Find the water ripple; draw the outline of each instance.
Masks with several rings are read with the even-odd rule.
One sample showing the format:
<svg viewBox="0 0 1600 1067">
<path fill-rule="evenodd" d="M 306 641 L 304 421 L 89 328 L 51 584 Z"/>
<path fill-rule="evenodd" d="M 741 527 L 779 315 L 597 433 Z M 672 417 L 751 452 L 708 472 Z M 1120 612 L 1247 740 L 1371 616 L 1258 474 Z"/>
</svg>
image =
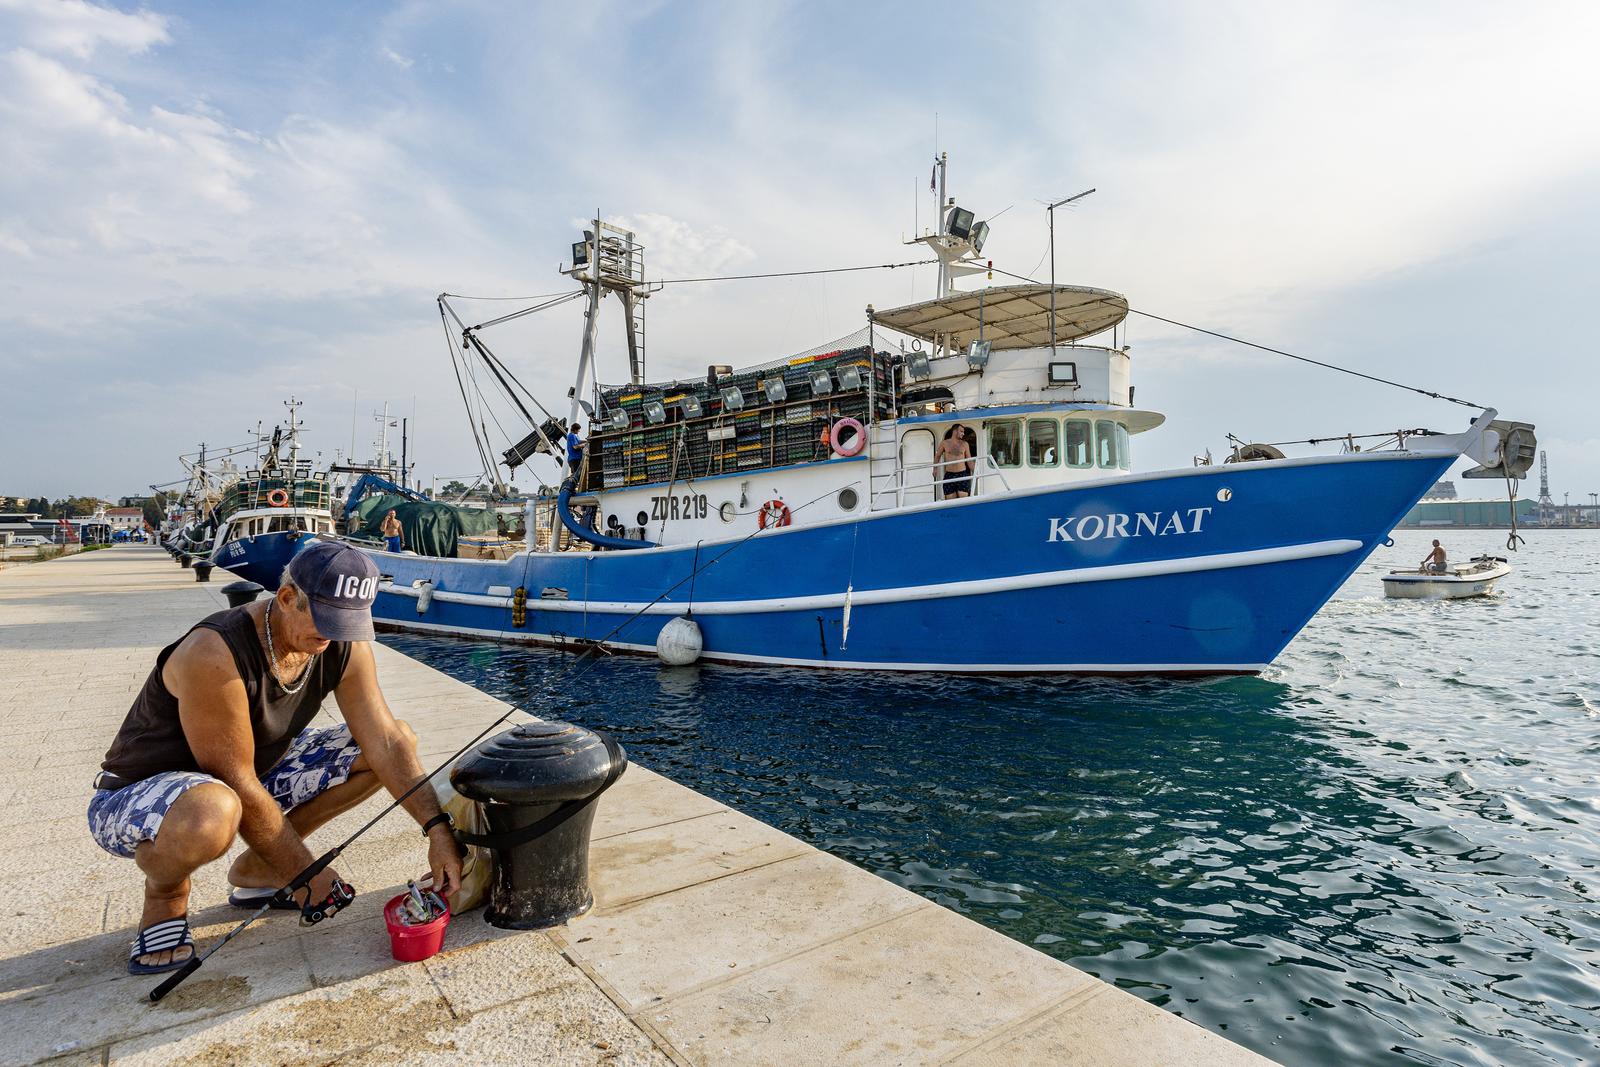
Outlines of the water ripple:
<svg viewBox="0 0 1600 1067">
<path fill-rule="evenodd" d="M 1377 576 L 1421 556 L 1428 538 L 1404 532 L 1359 571 L 1263 678 L 1192 681 L 996 680 L 701 668 L 661 670 L 645 660 L 607 660 L 587 675 L 565 714 L 617 734 L 640 762 L 1273 1058 L 1292 1063 L 1409 1062 L 1423 1064 L 1577 1063 L 1595 1059 L 1600 1023 L 1600 817 L 1600 687 L 1595 673 L 1600 613 L 1600 536 L 1581 532 L 1533 532 L 1500 596 L 1450 604 L 1384 600 Z M 505 699 L 540 706 L 561 656 L 452 640 L 392 636 L 384 640 Z M 1498 534 L 1452 534 L 1452 554 L 1498 549 Z"/>
</svg>

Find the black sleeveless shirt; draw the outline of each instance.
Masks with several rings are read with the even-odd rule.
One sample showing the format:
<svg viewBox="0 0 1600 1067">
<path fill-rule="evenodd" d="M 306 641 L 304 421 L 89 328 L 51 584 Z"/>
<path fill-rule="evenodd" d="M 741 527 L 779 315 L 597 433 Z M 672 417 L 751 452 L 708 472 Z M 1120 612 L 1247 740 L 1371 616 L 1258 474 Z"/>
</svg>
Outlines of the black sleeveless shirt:
<svg viewBox="0 0 1600 1067">
<path fill-rule="evenodd" d="M 338 686 L 349 660 L 349 642 L 333 642 L 308 668 L 303 689 L 289 695 L 270 673 L 266 652 L 247 606 L 214 613 L 189 630 L 204 628 L 216 631 L 227 644 L 246 690 L 255 749 L 254 767 L 260 777 L 280 761 L 295 738 L 312 721 L 327 695 Z M 188 633 L 162 650 L 154 668 L 134 702 L 101 766 L 107 772 L 132 783 L 165 771 L 200 771 L 183 731 L 176 699 L 161 680 L 165 664 Z"/>
</svg>

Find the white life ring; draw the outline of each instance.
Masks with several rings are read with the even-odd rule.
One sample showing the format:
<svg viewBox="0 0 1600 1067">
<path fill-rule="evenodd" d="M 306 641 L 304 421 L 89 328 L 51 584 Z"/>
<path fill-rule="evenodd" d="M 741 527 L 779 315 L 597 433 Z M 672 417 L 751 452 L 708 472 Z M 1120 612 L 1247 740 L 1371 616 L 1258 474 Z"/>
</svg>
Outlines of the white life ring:
<svg viewBox="0 0 1600 1067">
<path fill-rule="evenodd" d="M 866 430 L 861 422 L 851 417 L 844 417 L 834 423 L 829 434 L 830 445 L 835 453 L 844 457 L 852 457 L 860 453 L 866 446 Z M 848 444 L 842 440 L 842 433 L 845 429 L 853 432 Z"/>
<path fill-rule="evenodd" d="M 788 506 L 780 499 L 773 499 L 763 504 L 758 511 L 758 528 L 762 530 L 773 528 L 790 526 L 792 521 L 792 515 Z"/>
</svg>

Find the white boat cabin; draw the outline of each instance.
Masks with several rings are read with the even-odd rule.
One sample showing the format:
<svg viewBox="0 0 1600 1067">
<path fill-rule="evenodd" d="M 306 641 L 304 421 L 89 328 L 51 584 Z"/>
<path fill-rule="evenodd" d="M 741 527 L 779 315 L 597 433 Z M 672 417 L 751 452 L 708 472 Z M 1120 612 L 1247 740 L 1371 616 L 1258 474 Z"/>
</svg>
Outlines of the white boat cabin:
<svg viewBox="0 0 1600 1067">
<path fill-rule="evenodd" d="M 335 534 L 332 514 L 325 510 L 316 510 L 288 507 L 241 510 L 228 517 L 218 532 L 213 552 L 236 540 L 252 538 L 266 534 L 297 531 L 313 534 Z"/>
</svg>

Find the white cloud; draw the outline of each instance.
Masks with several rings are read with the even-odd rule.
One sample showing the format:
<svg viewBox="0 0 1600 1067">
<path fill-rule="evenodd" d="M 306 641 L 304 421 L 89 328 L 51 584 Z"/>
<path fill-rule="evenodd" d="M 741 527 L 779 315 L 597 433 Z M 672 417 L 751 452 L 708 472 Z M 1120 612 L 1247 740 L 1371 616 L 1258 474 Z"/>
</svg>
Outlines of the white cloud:
<svg viewBox="0 0 1600 1067">
<path fill-rule="evenodd" d="M 607 220 L 634 232 L 645 251 L 647 275 L 652 279 L 720 275 L 731 272 L 738 265 L 755 260 L 755 253 L 720 224 L 712 223 L 700 226 L 663 214 L 646 214 L 613 216 Z M 574 220 L 575 229 L 587 228 L 587 222 Z"/>
<path fill-rule="evenodd" d="M 1067 63 L 1035 81 L 1034 101 L 1072 100 L 1056 118 L 1055 166 L 1101 191 L 1072 221 L 1078 264 L 1095 264 L 1144 288 L 1136 298 L 1166 306 L 1248 313 L 1254 323 L 1275 324 L 1311 291 L 1325 292 L 1454 255 L 1518 224 L 1544 192 L 1600 167 L 1600 82 L 1589 45 L 1600 32 L 1600 8 L 1580 4 L 1533 14 L 1485 7 L 1295 7 L 1237 4 L 1164 10 L 1163 26 L 1137 28 L 1149 35 L 1131 50 L 1109 48 L 1114 60 L 1083 70 Z M 1057 30 L 1066 33 L 1069 17 L 1059 12 Z"/>
<path fill-rule="evenodd" d="M 64 60 L 18 48 L 0 57 L 0 76 L 11 88 L 0 100 L 0 139 L 10 146 L 7 168 L 0 168 L 0 257 L 38 252 L 13 313 L 37 325 L 72 322 L 85 330 L 179 291 L 192 299 L 299 299 L 326 294 L 433 285 L 434 268 L 446 261 L 466 262 L 477 226 L 435 176 L 419 170 L 401 141 L 407 115 L 356 127 L 310 116 L 288 115 L 269 133 L 239 129 L 209 106 L 136 108 L 112 85 Z M 474 276 L 465 268 L 450 268 L 449 274 Z"/>
<path fill-rule="evenodd" d="M 186 396 L 211 395 L 218 410 L 314 380 L 325 395 L 321 426 L 349 419 L 350 392 L 418 391 L 439 466 L 459 471 L 472 463 L 429 295 L 435 292 L 549 292 L 564 286 L 552 271 L 596 204 L 641 233 L 651 277 L 779 271 L 920 258 L 898 241 L 930 216 L 926 187 L 935 110 L 952 159 L 953 191 L 982 216 L 1016 204 L 996 225 L 988 251 L 1002 267 L 1026 272 L 1044 251 L 1042 198 L 1097 185 L 1097 195 L 1058 219 L 1060 279 L 1125 290 L 1135 305 L 1318 355 L 1322 339 L 1301 332 L 1320 303 L 1499 240 L 1600 167 L 1600 76 L 1584 51 L 1600 27 L 1600 9 L 1222 6 L 1039 9 L 1001 13 L 932 88 L 897 59 L 940 20 L 890 36 L 798 6 L 746 5 L 699 13 L 671 7 L 585 5 L 520 10 L 411 4 L 375 20 L 370 39 L 316 47 L 317 38 L 260 42 L 261 67 L 290 69 L 245 91 L 175 65 L 161 44 L 188 29 L 149 12 L 0 0 L 16 46 L 0 58 L 0 138 L 8 147 L 0 178 L 0 319 L 63 353 L 148 353 L 180 318 L 205 322 L 219 351 L 279 352 L 266 369 L 219 358 L 203 395 L 187 360 Z M 839 336 L 863 323 L 862 310 L 931 296 L 932 272 L 928 269 L 669 288 L 650 299 L 650 371 L 663 375 L 773 357 Z M 490 341 L 546 399 L 565 394 L 579 329 L 571 306 L 496 330 Z M 1177 346 L 1153 326 L 1134 323 L 1145 398 L 1174 387 L 1187 363 L 1255 360 L 1207 341 Z M 606 312 L 602 378 L 623 367 L 618 322 Z M 581 82 L 573 56 L 604 56 L 606 78 Z"/>
<path fill-rule="evenodd" d="M 143 9 L 131 14 L 78 0 L 0 0 L 0 18 L 10 24 L 17 40 L 24 46 L 45 52 L 65 54 L 86 60 L 103 45 L 130 54 L 143 53 L 155 45 L 170 41 L 167 19 Z"/>
</svg>

